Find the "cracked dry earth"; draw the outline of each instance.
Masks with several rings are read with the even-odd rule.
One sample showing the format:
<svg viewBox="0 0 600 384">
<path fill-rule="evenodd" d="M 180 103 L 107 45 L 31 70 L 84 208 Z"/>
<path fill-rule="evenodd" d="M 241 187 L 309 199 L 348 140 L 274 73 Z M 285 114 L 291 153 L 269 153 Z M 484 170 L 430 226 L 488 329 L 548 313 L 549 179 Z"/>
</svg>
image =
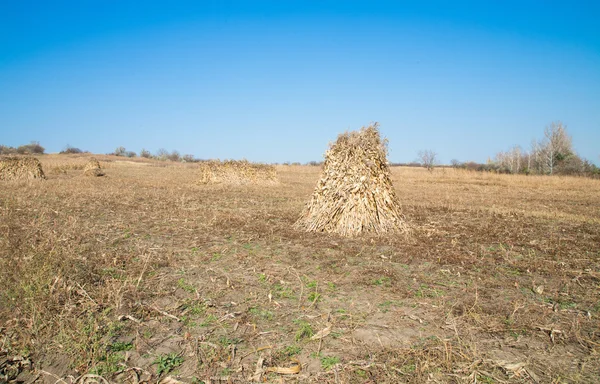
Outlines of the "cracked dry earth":
<svg viewBox="0 0 600 384">
<path fill-rule="evenodd" d="M 392 168 L 393 180 L 408 224 L 412 227 L 410 234 L 346 239 L 333 235 L 296 232 L 292 227 L 318 180 L 320 168 L 305 166 L 278 166 L 279 186 L 200 185 L 195 165 L 120 160 L 112 157 L 99 157 L 107 176 L 86 179 L 77 165 L 85 159 L 47 156 L 41 159 L 48 177 L 47 181 L 3 184 L 0 193 L 0 277 L 4 287 L 0 294 L 0 381 L 50 383 L 101 382 L 226 383 L 271 382 L 358 383 L 565 383 L 600 382 L 600 181 L 576 178 L 493 175 L 438 168 L 433 172 L 410 168 Z"/>
</svg>

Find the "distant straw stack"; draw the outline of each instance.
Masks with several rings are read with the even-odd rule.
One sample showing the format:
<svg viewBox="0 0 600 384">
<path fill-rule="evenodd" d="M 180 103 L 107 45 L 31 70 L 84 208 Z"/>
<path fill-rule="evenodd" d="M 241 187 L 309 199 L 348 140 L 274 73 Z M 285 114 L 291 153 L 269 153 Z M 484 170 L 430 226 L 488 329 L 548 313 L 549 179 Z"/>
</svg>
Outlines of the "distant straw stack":
<svg viewBox="0 0 600 384">
<path fill-rule="evenodd" d="M 106 174 L 104 172 L 101 168 L 99 161 L 95 158 L 91 157 L 89 160 L 85 165 L 83 174 L 86 176 L 97 176 L 95 177 L 103 176 Z"/>
<path fill-rule="evenodd" d="M 0 156 L 0 180 L 8 181 L 21 180 L 46 179 L 45 175 L 43 171 L 42 166 L 38 159 L 34 157 L 24 156 Z"/>
<path fill-rule="evenodd" d="M 278 184 L 276 168 L 272 165 L 257 163 L 252 163 L 246 160 L 227 160 L 222 162 L 217 160 L 215 160 L 200 163 L 200 183 L 207 184 L 214 184 L 221 183 L 238 185 L 245 184 Z"/>
<path fill-rule="evenodd" d="M 399 201 L 393 187 L 387 161 L 387 140 L 381 141 L 377 122 L 359 131 L 349 132 L 339 135 L 336 142 L 330 145 L 330 149 L 325 153 L 325 160 L 321 177 L 311 198 L 294 225 L 296 229 L 312 232 L 323 232 L 334 233 L 344 236 L 355 236 L 365 232 L 379 234 L 391 232 L 407 232 L 407 227 L 402 216 Z"/>
</svg>

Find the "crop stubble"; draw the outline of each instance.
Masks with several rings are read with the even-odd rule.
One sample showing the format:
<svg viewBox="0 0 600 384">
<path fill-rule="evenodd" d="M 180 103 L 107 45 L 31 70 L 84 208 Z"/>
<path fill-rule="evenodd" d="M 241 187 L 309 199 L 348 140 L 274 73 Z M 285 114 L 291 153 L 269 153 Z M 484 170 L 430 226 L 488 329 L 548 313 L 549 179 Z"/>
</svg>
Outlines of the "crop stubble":
<svg viewBox="0 0 600 384">
<path fill-rule="evenodd" d="M 100 159 L 110 178 L 81 178 L 82 166 L 69 167 L 70 157 L 42 156 L 41 161 L 62 171 L 50 174 L 44 183 L 9 183 L 0 188 L 0 279 L 7 288 L 0 292 L 0 369 L 43 381 L 94 373 L 118 383 L 135 374 L 138 380 L 157 376 L 159 362 L 184 361 L 167 374 L 186 382 L 228 377 L 232 380 L 295 378 L 302 382 L 470 382 L 477 381 L 518 382 L 594 382 L 599 375 L 600 317 L 600 182 L 589 179 L 481 174 L 441 168 L 432 173 L 421 169 L 392 168 L 393 181 L 412 234 L 345 239 L 335 235 L 304 233 L 292 227 L 319 178 L 319 167 L 278 166 L 278 186 L 243 186 L 199 185 L 197 165 L 135 161 L 128 164 L 110 156 Z M 14 355 L 30 360 L 32 370 Z"/>
</svg>

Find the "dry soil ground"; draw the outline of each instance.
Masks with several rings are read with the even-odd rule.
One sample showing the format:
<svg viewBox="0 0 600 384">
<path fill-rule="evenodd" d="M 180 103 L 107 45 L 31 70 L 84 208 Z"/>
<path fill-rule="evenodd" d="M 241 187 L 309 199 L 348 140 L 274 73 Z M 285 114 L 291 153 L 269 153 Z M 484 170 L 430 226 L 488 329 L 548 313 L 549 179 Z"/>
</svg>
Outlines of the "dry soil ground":
<svg viewBox="0 0 600 384">
<path fill-rule="evenodd" d="M 41 156 L 48 181 L 2 183 L 0 191 L 0 380 L 48 383 L 100 382 L 243 383 L 248 382 L 393 383 L 503 383 L 600 382 L 600 181 L 576 178 L 497 175 L 438 169 L 431 173 L 421 169 L 393 168 L 394 181 L 411 234 L 347 239 L 332 235 L 297 232 L 291 228 L 319 178 L 319 167 L 278 166 L 279 186 L 251 186 L 199 185 L 197 165 L 99 157 L 107 177 L 82 177 L 85 157 Z"/>
</svg>

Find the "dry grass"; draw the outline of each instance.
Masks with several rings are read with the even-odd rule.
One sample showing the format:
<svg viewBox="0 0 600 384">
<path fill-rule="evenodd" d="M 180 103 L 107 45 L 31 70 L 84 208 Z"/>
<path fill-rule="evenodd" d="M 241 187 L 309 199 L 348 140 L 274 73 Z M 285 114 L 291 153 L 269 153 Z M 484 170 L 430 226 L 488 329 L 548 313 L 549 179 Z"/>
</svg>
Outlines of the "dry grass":
<svg viewBox="0 0 600 384">
<path fill-rule="evenodd" d="M 392 232 L 406 232 L 407 228 L 401 213 L 400 204 L 391 181 L 387 160 L 387 144 L 381 140 L 377 123 L 358 131 L 341 134 L 326 153 L 322 173 L 315 190 L 295 226 L 298 229 L 310 232 L 323 232 L 334 233 L 344 236 L 356 236 L 366 232 L 381 234 Z"/>
<path fill-rule="evenodd" d="M 0 156 L 0 181 L 32 180 L 37 179 L 45 179 L 45 175 L 40 162 L 37 158 L 26 156 Z"/>
<path fill-rule="evenodd" d="M 320 168 L 277 166 L 280 184 L 272 186 L 197 185 L 197 166 L 137 161 L 119 162 L 114 158 L 99 159 L 110 169 L 110 179 L 81 178 L 82 168 L 51 175 L 45 183 L 9 183 L 0 188 L 0 381 L 15 377 L 26 382 L 72 382 L 86 374 L 97 374 L 112 382 L 158 381 L 171 376 L 183 381 L 293 381 L 321 383 L 466 383 L 599 382 L 600 357 L 600 182 L 588 179 L 528 177 L 392 167 L 391 172 L 406 220 L 414 229 L 408 241 L 402 235 L 347 237 L 293 230 L 292 226 L 320 177 Z M 81 160 L 43 156 L 44 166 Z"/>
<path fill-rule="evenodd" d="M 265 184 L 272 185 L 278 183 L 276 169 L 274 166 L 265 164 L 248 162 L 247 160 L 227 160 L 222 162 L 218 161 L 209 161 L 200 163 L 200 183 L 205 184 L 217 184 L 221 183 L 226 184 L 240 185 L 249 184 Z"/>
</svg>

